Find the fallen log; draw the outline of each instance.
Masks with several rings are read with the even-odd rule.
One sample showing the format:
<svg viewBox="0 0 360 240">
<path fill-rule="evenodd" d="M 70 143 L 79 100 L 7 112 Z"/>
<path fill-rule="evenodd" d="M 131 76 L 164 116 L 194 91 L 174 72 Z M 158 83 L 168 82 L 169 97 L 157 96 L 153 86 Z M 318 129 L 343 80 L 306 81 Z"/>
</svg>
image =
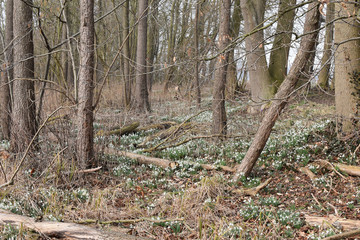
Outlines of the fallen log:
<svg viewBox="0 0 360 240">
<path fill-rule="evenodd" d="M 352 237 L 359 236 L 360 234 L 360 229 L 355 230 L 351 231 L 350 231 L 338 234 L 328 237 L 327 237 L 322 240 L 335 240 L 344 239 Z"/>
<path fill-rule="evenodd" d="M 134 132 L 139 126 L 141 124 L 138 122 L 134 122 L 128 125 L 125 125 L 124 127 L 108 131 L 101 130 L 96 133 L 96 137 L 102 136 L 119 135 L 121 136 L 122 135 Z"/>
<path fill-rule="evenodd" d="M 146 164 L 152 164 L 162 168 L 169 168 L 167 167 L 174 168 L 180 165 L 176 162 L 170 160 L 152 157 L 142 155 L 124 151 L 121 151 L 109 148 L 104 148 L 104 153 L 111 155 L 118 155 L 127 157 L 133 159 L 137 160 L 139 163 Z M 224 171 L 233 173 L 235 171 L 233 168 L 226 166 L 216 166 L 208 164 L 200 164 L 201 167 L 206 170 L 217 170 L 219 169 Z M 196 163 L 186 161 L 188 162 L 185 163 L 194 164 Z"/>
<path fill-rule="evenodd" d="M 314 226 L 321 226 L 326 227 L 326 226 L 330 227 L 334 226 L 338 226 L 344 230 L 344 231 L 355 230 L 359 229 L 360 227 L 360 220 L 353 220 L 337 217 L 333 215 L 331 215 L 327 217 L 321 217 L 315 216 L 305 215 L 305 220 L 309 225 Z"/>
<path fill-rule="evenodd" d="M 137 131 L 146 131 L 154 129 L 167 129 L 173 126 L 179 124 L 176 122 L 171 121 L 168 121 L 164 122 L 152 124 L 137 128 Z"/>
<path fill-rule="evenodd" d="M 137 237 L 116 232 L 116 233 L 100 231 L 100 230 L 86 226 L 74 223 L 54 222 L 49 221 L 37 222 L 32 218 L 15 214 L 2 210 L 0 210 L 0 225 L 6 225 L 10 224 L 14 226 L 23 227 L 33 230 L 42 234 L 50 238 L 66 239 L 70 240 L 83 239 L 90 239 L 103 240 L 107 239 L 118 240 L 150 240 L 147 238 Z"/>
</svg>

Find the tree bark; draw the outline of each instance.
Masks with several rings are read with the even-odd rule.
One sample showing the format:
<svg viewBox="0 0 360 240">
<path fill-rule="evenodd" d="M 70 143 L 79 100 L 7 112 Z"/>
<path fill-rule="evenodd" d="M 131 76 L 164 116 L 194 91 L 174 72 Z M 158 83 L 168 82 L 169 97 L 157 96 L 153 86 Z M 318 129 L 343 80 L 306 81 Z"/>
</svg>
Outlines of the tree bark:
<svg viewBox="0 0 360 240">
<path fill-rule="evenodd" d="M 237 61 L 235 61 L 235 50 L 236 49 L 232 48 L 229 53 L 229 63 L 227 73 L 226 97 L 233 100 L 236 96 L 236 92 L 238 89 L 237 67 Z M 235 0 L 234 3 L 234 7 L 233 14 L 231 18 L 231 22 L 230 35 L 232 39 L 235 39 L 238 35 L 240 30 L 240 26 L 242 19 L 243 21 L 242 16 L 240 4 L 240 0 Z"/>
<path fill-rule="evenodd" d="M 265 9 L 266 5 L 263 0 L 241 0 L 241 9 L 244 20 L 245 33 L 250 35 L 245 40 L 247 59 L 247 68 L 249 75 L 251 94 L 252 101 L 258 102 L 260 106 L 263 101 L 272 97 L 275 89 L 272 84 L 270 75 L 268 69 L 264 46 L 264 34 L 263 30 L 259 30 L 263 27 Z"/>
<path fill-rule="evenodd" d="M 213 134 L 221 134 L 226 135 L 227 131 L 227 120 L 225 108 L 225 89 L 227 69 L 229 54 L 226 50 L 225 52 L 220 54 L 217 59 L 216 66 L 212 105 L 213 116 L 212 131 Z M 231 0 L 224 0 L 220 2 L 220 18 L 219 41 L 219 50 L 221 51 L 227 47 L 230 41 L 230 22 L 231 4 Z"/>
<path fill-rule="evenodd" d="M 237 180 L 242 175 L 248 176 L 253 168 L 265 145 L 270 135 L 272 128 L 281 112 L 285 106 L 300 77 L 302 76 L 307 65 L 307 60 L 314 49 L 318 33 L 319 9 L 318 11 L 319 3 L 317 2 L 310 3 L 308 12 L 306 16 L 304 28 L 304 33 L 307 33 L 301 40 L 299 52 L 297 54 L 289 73 L 280 87 L 276 95 L 269 108 L 266 112 L 252 143 L 240 165 L 236 166 L 236 173 L 234 178 Z"/>
<path fill-rule="evenodd" d="M 138 15 L 139 19 L 138 30 L 137 42 L 136 65 L 136 86 L 135 93 L 136 109 L 140 112 L 150 112 L 150 104 L 148 94 L 146 78 L 146 69 L 147 71 L 146 65 L 147 43 L 147 16 L 148 0 L 139 0 Z"/>
<path fill-rule="evenodd" d="M 55 222 L 51 221 L 37 222 L 36 220 L 29 217 L 18 215 L 2 210 L 0 210 L 0 225 L 6 225 L 10 223 L 15 226 L 28 228 L 39 232 L 44 235 L 51 238 L 61 239 L 84 240 L 84 239 L 111 240 L 150 240 L 147 238 L 137 237 L 116 232 L 106 232 L 98 230 L 98 229 L 74 223 Z"/>
<path fill-rule="evenodd" d="M 33 35 L 32 8 L 27 4 L 32 4 L 32 0 L 26 3 L 21 0 L 14 0 L 14 14 L 13 18 L 14 24 L 14 39 L 18 39 L 14 43 L 14 96 L 12 116 L 12 120 L 11 149 L 16 152 L 23 152 L 29 144 L 36 132 L 37 126 L 35 121 L 36 117 L 34 82 L 34 58 Z"/>
<path fill-rule="evenodd" d="M 278 15 L 279 19 L 277 24 L 277 28 L 270 57 L 269 66 L 269 70 L 272 81 L 276 89 L 281 85 L 287 74 L 288 57 L 289 53 L 292 33 L 294 24 L 295 10 L 294 5 L 296 5 L 296 0 L 282 0 L 279 4 L 279 11 Z"/>
<path fill-rule="evenodd" d="M 194 29 L 195 27 L 194 42 L 195 47 L 194 56 L 195 61 L 194 72 L 195 80 L 193 84 L 195 88 L 196 95 L 196 99 L 197 107 L 200 108 L 201 104 L 201 92 L 200 88 L 199 69 L 199 47 L 200 23 L 200 8 L 202 3 L 201 2 L 197 2 L 196 5 L 195 20 L 195 24 Z"/>
<path fill-rule="evenodd" d="M 158 0 L 153 0 L 151 3 L 151 13 L 150 18 L 151 16 L 148 35 L 147 50 L 147 80 L 148 92 L 151 92 L 153 83 L 154 75 L 153 70 L 154 72 L 154 62 L 156 57 L 158 53 L 159 41 L 159 29 L 157 21 L 158 15 Z"/>
<path fill-rule="evenodd" d="M 360 40 L 347 41 L 350 39 L 359 37 L 360 29 L 356 14 L 349 16 L 349 14 L 357 13 L 359 8 L 353 3 L 347 2 L 340 3 L 335 3 L 335 7 L 336 17 L 349 17 L 335 22 L 335 34 L 334 39 L 335 45 L 338 45 L 335 55 L 335 98 L 337 121 L 337 131 L 339 136 L 348 134 L 351 132 L 356 130 L 359 125 L 358 121 L 359 113 L 359 103 L 360 95 L 359 91 L 360 83 Z"/>
<path fill-rule="evenodd" d="M 5 28 L 5 49 L 6 47 L 4 58 L 5 56 L 5 62 L 4 67 L 1 78 L 0 99 L 0 115 L 1 127 L 4 139 L 10 140 L 11 118 L 11 87 L 12 85 L 11 80 L 13 80 L 13 46 L 12 41 L 14 36 L 13 35 L 13 0 L 6 0 L 5 13 L 6 17 Z"/>
<path fill-rule="evenodd" d="M 93 81 L 94 75 L 94 31 L 95 33 L 94 24 L 94 0 L 80 0 L 80 54 L 79 82 L 79 98 L 77 118 L 77 155 L 79 167 L 84 168 L 95 164 L 93 140 L 94 135 L 93 130 L 93 93 L 94 85 Z"/>
<path fill-rule="evenodd" d="M 171 13 L 170 22 L 170 26 L 168 30 L 168 34 L 167 39 L 168 37 L 167 54 L 167 64 L 168 64 L 165 76 L 165 80 L 163 88 L 163 92 L 166 93 L 169 91 L 169 85 L 173 77 L 175 70 L 175 65 L 174 67 L 175 59 L 175 49 L 177 33 L 178 28 L 179 24 L 178 24 L 180 1 L 173 1 L 171 10 L 170 15 Z"/>
<path fill-rule="evenodd" d="M 321 61 L 321 66 L 324 66 L 323 67 L 320 72 L 319 75 L 318 85 L 325 90 L 329 88 L 329 82 L 330 74 L 329 76 L 331 64 L 332 47 L 334 36 L 334 23 L 332 22 L 334 18 L 334 13 L 335 15 L 334 8 L 335 6 L 333 2 L 331 2 L 327 5 L 326 18 L 326 25 L 327 23 L 326 29 L 324 45 L 324 52 Z"/>
<path fill-rule="evenodd" d="M 129 39 L 131 38 L 128 38 L 129 32 L 129 20 L 130 22 L 129 13 L 129 0 L 126 0 L 124 4 L 123 11 L 123 21 L 122 38 L 125 43 L 123 49 L 123 53 L 124 55 L 123 60 L 123 64 L 124 70 L 123 68 L 124 76 L 124 99 L 125 107 L 129 108 L 131 103 L 131 88 L 130 67 L 130 54 Z"/>
</svg>

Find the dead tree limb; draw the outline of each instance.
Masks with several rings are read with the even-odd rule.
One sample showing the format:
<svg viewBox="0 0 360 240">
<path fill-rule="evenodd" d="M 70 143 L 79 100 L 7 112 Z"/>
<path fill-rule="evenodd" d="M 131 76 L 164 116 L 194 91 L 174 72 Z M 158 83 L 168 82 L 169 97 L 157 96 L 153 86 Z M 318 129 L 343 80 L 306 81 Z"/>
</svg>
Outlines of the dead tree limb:
<svg viewBox="0 0 360 240">
<path fill-rule="evenodd" d="M 174 168 L 180 165 L 176 162 L 165 159 L 158 158 L 146 156 L 129 152 L 114 150 L 116 149 L 104 148 L 104 153 L 112 155 L 118 155 L 127 157 L 133 159 L 137 160 L 139 163 L 146 164 L 152 164 L 162 168 L 169 168 L 167 167 Z M 216 166 L 208 164 L 200 164 L 201 167 L 206 170 L 217 170 L 219 169 L 224 171 L 233 173 L 235 171 L 233 168 L 226 166 Z M 185 163 L 194 164 L 196 163 L 188 162 L 188 161 Z"/>
<path fill-rule="evenodd" d="M 335 225 L 339 226 L 345 231 L 358 230 L 360 227 L 360 220 L 354 220 L 342 218 L 331 215 L 328 217 L 321 217 L 315 216 L 305 215 L 305 220 L 309 225 L 314 226 L 322 226 L 329 225 L 331 228 L 331 225 Z"/>
<path fill-rule="evenodd" d="M 271 182 L 272 178 L 270 178 L 268 179 L 256 187 L 248 189 L 244 188 L 238 189 L 233 190 L 232 192 L 242 195 L 244 195 L 255 196 L 260 190 L 264 188 Z"/>
<path fill-rule="evenodd" d="M 310 33 L 302 37 L 299 51 L 296 56 L 289 73 L 280 87 L 275 97 L 271 102 L 269 109 L 267 110 L 251 145 L 240 165 L 236 169 L 236 173 L 234 177 L 237 180 L 242 175 L 248 176 L 252 170 L 266 143 L 269 137 L 273 127 L 278 117 L 283 109 L 286 105 L 295 88 L 298 81 L 303 75 L 307 65 L 308 60 L 315 48 L 318 31 L 318 25 L 320 13 L 318 9 L 320 4 L 317 2 L 313 2 L 309 4 L 309 10 L 306 16 L 304 28 L 304 33 Z"/>
<path fill-rule="evenodd" d="M 360 229 L 355 230 L 351 231 L 350 231 L 338 234 L 328 237 L 327 237 L 322 240 L 333 240 L 346 239 L 352 237 L 359 236 L 360 234 Z"/>
<path fill-rule="evenodd" d="M 80 239 L 92 239 L 103 240 L 107 239 L 120 240 L 120 239 L 127 240 L 144 240 L 149 238 L 137 237 L 119 233 L 104 232 L 91 227 L 85 226 L 78 224 L 73 223 L 55 222 L 46 221 L 42 222 L 37 222 L 32 218 L 15 214 L 2 210 L 0 210 L 0 224 L 3 225 L 9 224 L 20 227 L 25 227 L 36 231 L 50 238 L 71 239 L 71 240 Z"/>
<path fill-rule="evenodd" d="M 108 131 L 105 131 L 101 130 L 96 133 L 97 138 L 99 136 L 119 135 L 122 135 L 134 132 L 138 127 L 141 124 L 138 122 L 134 122 L 121 128 Z"/>
</svg>

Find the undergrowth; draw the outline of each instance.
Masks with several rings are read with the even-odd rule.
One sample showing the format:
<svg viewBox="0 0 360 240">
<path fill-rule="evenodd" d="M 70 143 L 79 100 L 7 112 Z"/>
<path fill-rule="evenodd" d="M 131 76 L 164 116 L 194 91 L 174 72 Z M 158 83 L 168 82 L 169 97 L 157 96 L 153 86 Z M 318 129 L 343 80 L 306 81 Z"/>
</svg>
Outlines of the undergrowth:
<svg viewBox="0 0 360 240">
<path fill-rule="evenodd" d="M 308 239 L 317 239 L 337 232 L 307 226 L 302 213 L 319 208 L 317 202 L 312 199 L 310 193 L 318 190 L 321 194 L 333 188 L 333 177 L 311 163 L 320 158 L 348 163 L 357 163 L 356 156 L 349 157 L 355 150 L 356 144 L 345 144 L 334 139 L 333 122 L 326 118 L 309 118 L 283 117 L 276 124 L 272 134 L 258 161 L 253 174 L 248 177 L 242 177 L 239 182 L 233 182 L 231 174 L 204 170 L 200 164 L 208 164 L 233 167 L 242 161 L 249 146 L 259 120 L 256 116 L 244 115 L 244 105 L 227 105 L 229 120 L 229 138 L 221 140 L 201 138 L 173 147 L 169 144 L 164 150 L 145 153 L 144 149 L 161 144 L 165 139 L 160 137 L 152 139 L 142 146 L 147 137 L 157 132 L 157 130 L 141 131 L 122 136 L 95 137 L 95 143 L 110 148 L 176 161 L 178 165 L 164 169 L 157 166 L 141 164 L 134 160 L 121 156 L 99 154 L 99 161 L 104 164 L 105 171 L 86 177 L 87 184 L 80 186 L 73 184 L 55 184 L 50 186 L 44 181 L 35 185 L 27 184 L 23 188 L 18 187 L 6 192 L 1 192 L 0 208 L 19 214 L 54 221 L 80 221 L 90 219 L 101 221 L 121 219 L 145 219 L 150 218 L 155 221 L 140 221 L 136 223 L 112 224 L 119 227 L 129 229 L 139 235 L 162 239 L 169 235 L 174 239 L 294 239 L 299 237 L 300 233 L 308 235 Z M 190 120 L 197 123 L 196 129 L 177 137 L 177 142 L 196 136 L 209 134 L 211 111 L 207 110 Z M 275 179 L 262 192 L 253 197 L 237 196 L 231 189 L 242 187 L 252 188 L 257 186 L 266 179 L 271 177 Z M 182 122 L 192 117 L 191 113 L 175 117 L 161 113 L 153 113 L 151 120 Z M 308 166 L 314 174 L 323 174 L 313 182 L 306 182 L 303 177 L 299 177 L 296 168 Z M 10 239 L 14 236 L 20 236 L 22 230 L 9 225 L 1 228 L 2 235 Z M 310 188 L 307 196 L 312 200 L 304 204 L 305 193 L 301 195 L 301 191 L 295 196 L 288 195 L 292 186 L 304 189 Z M 313 107 L 302 103 L 295 103 L 289 107 L 289 111 L 302 109 L 302 113 L 312 111 Z M 348 209 L 355 206 L 350 196 L 347 202 Z M 98 121 L 96 128 L 100 129 L 104 126 Z M 355 195 L 360 196 L 360 187 Z"/>
</svg>

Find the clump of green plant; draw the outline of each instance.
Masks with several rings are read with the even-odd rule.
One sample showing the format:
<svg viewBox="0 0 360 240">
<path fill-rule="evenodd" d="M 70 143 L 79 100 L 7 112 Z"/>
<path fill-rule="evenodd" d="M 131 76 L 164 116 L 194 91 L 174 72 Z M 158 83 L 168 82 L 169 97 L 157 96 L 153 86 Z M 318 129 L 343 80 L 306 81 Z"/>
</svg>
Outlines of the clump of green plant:
<svg viewBox="0 0 360 240">
<path fill-rule="evenodd" d="M 241 176 L 240 179 L 241 183 L 245 186 L 243 187 L 250 188 L 255 187 L 259 185 L 261 181 L 261 179 L 257 177 L 252 178 L 252 177 Z"/>
<path fill-rule="evenodd" d="M 300 217 L 300 214 L 287 209 L 283 209 L 285 210 L 279 210 L 277 213 L 278 219 L 281 224 L 287 226 L 285 225 L 291 226 L 297 229 L 298 229 L 305 224 L 304 220 Z"/>
<path fill-rule="evenodd" d="M 275 197 L 270 197 L 266 198 L 261 198 L 260 201 L 261 204 L 267 206 L 274 206 L 276 207 L 280 205 L 280 201 Z"/>
</svg>

